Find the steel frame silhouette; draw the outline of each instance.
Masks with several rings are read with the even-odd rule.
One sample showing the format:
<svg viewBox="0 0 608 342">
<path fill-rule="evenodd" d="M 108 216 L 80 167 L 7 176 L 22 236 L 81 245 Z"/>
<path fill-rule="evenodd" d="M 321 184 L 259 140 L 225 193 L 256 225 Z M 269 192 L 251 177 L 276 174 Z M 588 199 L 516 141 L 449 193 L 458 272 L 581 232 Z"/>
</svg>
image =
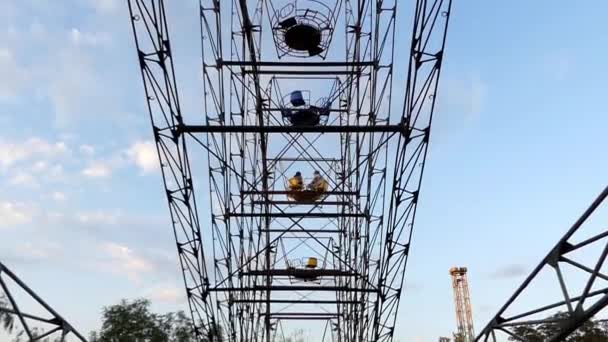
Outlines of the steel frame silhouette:
<svg viewBox="0 0 608 342">
<path fill-rule="evenodd" d="M 592 289 L 599 279 L 608 281 L 608 275 L 600 271 L 608 255 L 608 227 L 600 233 L 579 242 L 574 242 L 572 238 L 579 230 L 584 229 L 584 225 L 598 208 L 607 205 L 608 187 L 606 187 L 582 215 L 536 267 L 477 337 L 475 341 L 495 341 L 502 336 L 510 337 L 524 341 L 522 336 L 517 335 L 515 328 L 544 323 L 555 324 L 558 328 L 558 332 L 553 336 L 549 337 L 546 341 L 555 342 L 562 341 L 584 323 L 608 305 L 608 287 L 603 286 L 598 289 Z M 517 305 L 520 297 L 544 269 L 554 269 L 556 277 L 555 281 L 560 286 L 563 297 L 526 311 L 514 313 L 509 316 L 505 314 L 510 307 Z M 568 264 L 589 275 L 582 292 L 576 294 L 572 293 L 561 267 Z M 569 257 L 569 253 L 583 250 L 595 243 L 602 243 L 603 249 L 598 259 L 587 265 L 578 262 Z M 565 317 L 560 319 L 552 318 L 536 319 L 534 315 L 554 312 L 558 309 L 565 309 Z"/>
<path fill-rule="evenodd" d="M 49 337 L 58 338 L 62 342 L 66 340 L 66 338 L 73 337 L 81 341 L 86 342 L 86 339 L 77 331 L 60 315 L 49 305 L 43 300 L 6 266 L 0 262 L 0 294 L 4 294 L 8 302 L 6 306 L 0 305 L 0 313 L 5 313 L 14 316 L 21 326 L 29 342 L 40 341 Z M 19 304 L 19 298 L 15 297 L 14 292 L 14 287 L 6 279 L 10 279 L 15 286 L 21 289 L 22 293 L 26 294 L 44 309 L 50 317 L 43 317 L 37 314 L 28 313 L 23 311 Z M 45 327 L 54 327 L 47 331 L 43 331 L 40 335 L 34 334 L 35 322 L 43 323 Z"/>
<path fill-rule="evenodd" d="M 343 59 L 308 62 L 274 59 L 263 53 L 264 1 L 200 1 L 200 14 L 204 92 L 204 123 L 186 123 L 181 110 L 163 0 L 129 0 L 129 8 L 145 91 L 191 312 L 198 340 L 214 338 L 212 333 L 221 326 L 229 341 L 273 341 L 291 320 L 322 321 L 325 341 L 392 341 L 429 139 L 451 7 L 451 0 L 416 1 L 402 115 L 392 115 L 392 92 L 396 1 L 338 0 L 344 10 L 345 51 Z M 335 118 L 325 126 L 303 127 L 285 126 L 278 118 L 282 88 L 272 84 L 286 80 L 301 82 L 335 82 L 332 92 L 337 105 L 331 108 Z M 295 212 L 287 201 L 275 200 L 286 191 L 277 180 L 289 172 L 278 165 L 290 162 L 331 173 L 329 196 L 336 198 L 304 204 Z M 306 247 L 325 257 L 319 284 L 295 284 L 286 279 L 286 261 Z M 210 226 L 202 225 L 196 202 L 189 152 L 194 147 L 206 152 L 208 161 Z M 339 148 L 331 154 L 315 144 L 332 138 Z"/>
</svg>

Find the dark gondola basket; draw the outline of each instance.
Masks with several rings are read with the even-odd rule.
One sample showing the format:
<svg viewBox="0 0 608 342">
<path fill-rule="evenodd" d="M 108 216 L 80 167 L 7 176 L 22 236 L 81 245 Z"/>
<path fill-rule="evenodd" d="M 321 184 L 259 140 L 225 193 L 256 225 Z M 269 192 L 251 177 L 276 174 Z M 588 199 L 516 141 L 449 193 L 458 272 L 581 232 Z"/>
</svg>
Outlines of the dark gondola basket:
<svg viewBox="0 0 608 342">
<path fill-rule="evenodd" d="M 336 20 L 334 11 L 324 3 L 314 0 L 296 0 L 284 6 L 275 12 L 271 19 L 274 41 L 280 58 L 287 55 L 302 58 L 318 56 L 324 59 L 326 56 L 334 30 L 334 25 Z"/>
<path fill-rule="evenodd" d="M 329 103 L 327 98 L 323 98 L 316 100 L 315 105 L 311 105 L 310 96 L 310 91 L 305 91 L 297 90 L 284 97 L 282 101 L 281 113 L 284 124 L 294 126 L 311 126 L 326 125 L 329 118 L 331 103 Z"/>
</svg>

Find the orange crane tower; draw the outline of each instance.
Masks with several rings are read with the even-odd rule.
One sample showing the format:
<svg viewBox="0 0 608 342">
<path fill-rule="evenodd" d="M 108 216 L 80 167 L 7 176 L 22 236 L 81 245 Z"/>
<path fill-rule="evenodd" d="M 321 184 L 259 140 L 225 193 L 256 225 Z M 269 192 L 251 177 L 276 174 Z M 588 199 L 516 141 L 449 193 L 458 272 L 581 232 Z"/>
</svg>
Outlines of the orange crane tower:
<svg viewBox="0 0 608 342">
<path fill-rule="evenodd" d="M 469 288 L 467 277 L 467 267 L 454 267 L 450 269 L 450 274 L 452 278 L 452 282 L 456 312 L 457 321 L 458 335 L 462 340 L 462 342 L 472 342 L 475 338 L 473 324 Z"/>
</svg>

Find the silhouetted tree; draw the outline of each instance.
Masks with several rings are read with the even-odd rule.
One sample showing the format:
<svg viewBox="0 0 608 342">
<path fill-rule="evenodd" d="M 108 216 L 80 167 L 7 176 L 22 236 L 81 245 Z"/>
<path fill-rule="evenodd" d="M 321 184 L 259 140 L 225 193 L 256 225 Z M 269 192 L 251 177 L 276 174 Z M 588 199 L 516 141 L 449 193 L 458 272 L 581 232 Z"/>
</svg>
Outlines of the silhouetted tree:
<svg viewBox="0 0 608 342">
<path fill-rule="evenodd" d="M 40 339 L 36 338 L 45 334 L 45 330 L 37 327 L 31 327 L 30 331 L 32 335 L 32 339 L 29 338 L 25 330 L 21 330 L 10 342 L 28 342 L 32 341 L 45 342 L 62 342 L 60 337 L 49 338 L 51 337 L 47 337 Z"/>
<path fill-rule="evenodd" d="M 89 335 L 90 342 L 137 342 L 141 341 L 152 342 L 195 342 L 192 320 L 182 311 L 160 315 L 151 312 L 149 300 L 139 299 L 128 301 L 123 299 L 120 303 L 104 308 L 102 312 L 102 326 L 99 333 L 93 331 Z M 223 342 L 224 338 L 221 326 L 210 330 L 208 336 L 203 338 L 203 342 Z"/>
<path fill-rule="evenodd" d="M 608 341 L 608 328 L 605 323 L 601 323 L 593 320 L 589 320 L 566 338 L 563 342 L 603 342 Z M 543 323 L 541 324 L 537 324 L 521 326 L 514 328 L 514 333 L 526 342 L 542 342 L 553 336 L 559 332 L 559 326 L 554 323 Z M 553 319 L 564 319 L 568 317 L 567 313 L 559 312 L 550 317 Z M 519 341 L 519 339 L 515 337 L 509 337 L 509 341 Z"/>
<path fill-rule="evenodd" d="M 14 315 L 3 310 L 4 309 L 9 309 L 10 307 L 8 299 L 4 294 L 0 294 L 0 326 L 5 330 L 10 333 L 14 328 Z"/>
</svg>

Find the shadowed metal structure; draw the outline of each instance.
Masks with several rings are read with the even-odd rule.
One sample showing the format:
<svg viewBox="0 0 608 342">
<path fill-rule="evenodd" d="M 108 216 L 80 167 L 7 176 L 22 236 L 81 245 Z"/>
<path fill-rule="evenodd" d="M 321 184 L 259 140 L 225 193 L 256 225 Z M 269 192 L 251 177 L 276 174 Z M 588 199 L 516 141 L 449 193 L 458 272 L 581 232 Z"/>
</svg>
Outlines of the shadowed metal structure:
<svg viewBox="0 0 608 342">
<path fill-rule="evenodd" d="M 70 325 L 67 321 L 45 302 L 19 278 L 0 261 L 0 299 L 4 299 L 6 302 L 0 301 L 0 314 L 6 314 L 11 315 L 14 323 L 14 329 L 21 328 L 27 341 L 42 341 L 50 337 L 53 341 L 58 341 L 77 340 L 86 342 L 85 338 Z M 36 304 L 36 311 L 24 312 L 20 304 L 25 300 L 24 296 L 27 296 L 27 302 Z"/>
<path fill-rule="evenodd" d="M 276 341 L 294 329 L 294 321 L 317 333 L 314 340 L 348 342 L 392 341 L 429 140 L 451 6 L 451 0 L 416 0 L 409 51 L 403 108 L 392 102 L 397 0 L 236 0 L 230 1 L 200 0 L 204 116 L 181 112 L 164 0 L 129 0 L 129 8 L 144 85 L 190 309 L 199 341 L 216 339 L 213 333 L 221 328 L 227 341 Z M 316 171 L 328 188 L 317 194 L 303 191 L 297 196 L 288 187 L 289 177 L 298 171 L 308 175 Z M 209 179 L 196 183 L 210 190 L 203 200 L 209 207 L 204 216 L 199 213 L 194 175 L 207 175 Z M 309 116 L 295 120 L 293 115 Z"/>
<path fill-rule="evenodd" d="M 605 222 L 606 217 L 599 217 L 602 222 L 600 228 L 592 230 L 586 225 L 597 215 L 600 208 L 607 208 L 608 187 L 606 187 L 590 206 L 536 267 L 477 337 L 475 341 L 505 341 L 508 337 L 525 342 L 525 338 L 518 334 L 517 328 L 540 324 L 554 324 L 557 332 L 545 340 L 552 342 L 564 341 L 566 337 L 608 305 L 608 276 L 603 269 L 608 252 L 608 227 Z M 522 299 L 533 285 L 539 282 L 544 272 L 555 274 L 548 283 L 541 283 L 543 292 L 547 292 L 553 284 L 559 287 L 561 296 L 550 301 L 545 301 L 540 305 L 522 310 Z M 576 273 L 576 277 L 565 273 L 565 266 Z M 591 258 L 594 249 L 598 250 L 597 257 Z M 560 317 L 549 315 L 556 312 L 561 312 Z M 584 260 L 576 260 L 576 256 L 585 256 Z M 583 280 L 578 285 L 576 280 Z"/>
<path fill-rule="evenodd" d="M 454 295 L 454 301 L 456 310 L 457 326 L 457 333 L 463 341 L 461 342 L 471 342 L 475 339 L 473 324 L 471 303 L 470 300 L 470 294 L 467 275 L 467 267 L 454 267 L 450 269 L 450 274 L 452 278 L 452 284 Z"/>
</svg>

